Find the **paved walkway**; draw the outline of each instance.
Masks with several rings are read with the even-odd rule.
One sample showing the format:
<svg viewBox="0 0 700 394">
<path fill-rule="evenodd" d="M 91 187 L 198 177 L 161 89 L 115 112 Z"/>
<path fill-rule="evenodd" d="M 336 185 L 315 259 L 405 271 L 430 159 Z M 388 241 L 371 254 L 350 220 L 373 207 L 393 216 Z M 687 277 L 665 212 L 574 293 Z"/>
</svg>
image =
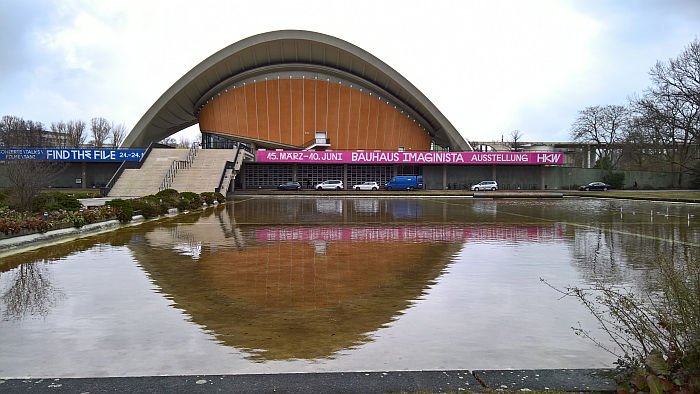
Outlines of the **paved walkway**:
<svg viewBox="0 0 700 394">
<path fill-rule="evenodd" d="M 615 392 L 615 383 L 607 376 L 611 370 L 580 369 L 576 370 L 547 370 L 469 371 L 465 370 L 431 371 L 355 372 L 228 375 L 170 376 L 137 377 L 42 379 L 18 379 L 0 380 L 0 392 L 6 393 L 25 392 L 78 393 L 116 392 L 149 393 L 179 392 L 187 393 L 223 392 L 268 393 L 274 392 L 293 393 L 377 393 L 400 392 L 480 392 L 495 390 L 524 391 L 537 390 L 552 390 L 572 392 Z"/>
</svg>

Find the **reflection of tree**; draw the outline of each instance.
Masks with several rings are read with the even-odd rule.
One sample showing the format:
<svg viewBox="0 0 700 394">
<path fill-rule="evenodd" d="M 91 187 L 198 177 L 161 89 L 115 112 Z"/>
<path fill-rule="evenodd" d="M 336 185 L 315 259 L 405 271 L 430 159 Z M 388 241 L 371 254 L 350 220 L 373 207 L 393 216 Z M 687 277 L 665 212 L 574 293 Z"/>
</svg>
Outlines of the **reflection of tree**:
<svg viewBox="0 0 700 394">
<path fill-rule="evenodd" d="M 50 279 L 50 274 L 45 264 L 31 263 L 21 265 L 5 274 L 14 276 L 9 282 L 13 284 L 2 295 L 1 300 L 5 307 L 3 313 L 3 317 L 7 319 L 20 319 L 26 316 L 47 316 L 51 308 L 55 306 L 58 300 L 63 297 L 63 292 L 59 289 L 53 286 Z"/>
<path fill-rule="evenodd" d="M 572 227 L 573 235 L 573 248 L 576 264 L 586 282 L 602 284 L 631 283 L 640 289 L 653 290 L 657 286 L 659 258 L 665 258 L 673 261 L 684 262 L 690 261 L 690 257 L 697 253 L 697 246 L 693 243 L 694 231 L 673 221 L 655 222 L 648 219 L 640 220 L 635 217 L 628 222 L 621 221 L 615 222 L 609 218 L 602 218 L 596 225 Z"/>
</svg>

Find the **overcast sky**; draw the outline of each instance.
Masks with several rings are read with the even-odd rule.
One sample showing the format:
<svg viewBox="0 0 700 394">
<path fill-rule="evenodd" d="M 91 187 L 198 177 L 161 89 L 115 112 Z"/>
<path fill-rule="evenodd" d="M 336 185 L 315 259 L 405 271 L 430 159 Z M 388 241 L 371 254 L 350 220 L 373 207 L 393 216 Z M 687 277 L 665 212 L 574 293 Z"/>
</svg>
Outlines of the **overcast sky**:
<svg viewBox="0 0 700 394">
<path fill-rule="evenodd" d="M 273 30 L 298 29 L 315 31 L 341 38 L 372 53 L 407 78 L 430 99 L 468 140 L 487 141 L 505 139 L 514 130 L 520 130 L 527 141 L 569 141 L 569 129 L 579 110 L 592 105 L 625 104 L 630 95 L 642 92 L 649 84 L 648 70 L 658 61 L 675 57 L 700 34 L 700 0 L 618 1 L 542 1 L 524 0 L 502 1 L 412 1 L 326 1 L 212 1 L 136 0 L 104 1 L 0 0 L 0 115 L 14 115 L 44 123 L 101 116 L 131 128 L 164 91 L 199 62 L 220 49 L 249 36 Z M 192 137 L 198 127 L 185 132 Z"/>
</svg>

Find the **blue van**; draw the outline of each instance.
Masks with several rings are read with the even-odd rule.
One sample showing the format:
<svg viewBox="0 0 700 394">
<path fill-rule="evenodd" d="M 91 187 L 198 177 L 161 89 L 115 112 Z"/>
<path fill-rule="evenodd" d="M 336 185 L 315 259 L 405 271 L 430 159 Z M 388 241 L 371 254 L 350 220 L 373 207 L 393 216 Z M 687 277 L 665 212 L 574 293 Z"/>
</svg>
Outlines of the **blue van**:
<svg viewBox="0 0 700 394">
<path fill-rule="evenodd" d="M 384 185 L 385 190 L 407 190 L 409 191 L 417 189 L 421 189 L 424 187 L 423 178 L 422 176 L 394 176 L 391 180 Z"/>
</svg>

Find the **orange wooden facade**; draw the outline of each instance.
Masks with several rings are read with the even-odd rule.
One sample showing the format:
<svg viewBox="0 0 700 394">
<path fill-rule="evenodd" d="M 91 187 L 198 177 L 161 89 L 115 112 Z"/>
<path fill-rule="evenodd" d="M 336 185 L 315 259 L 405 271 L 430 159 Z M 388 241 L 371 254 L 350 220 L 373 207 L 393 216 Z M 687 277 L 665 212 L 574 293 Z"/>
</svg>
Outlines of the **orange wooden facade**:
<svg viewBox="0 0 700 394">
<path fill-rule="evenodd" d="M 315 131 L 325 131 L 333 150 L 354 150 L 358 149 L 395 151 L 402 147 L 406 150 L 426 151 L 430 149 L 432 138 L 418 123 L 385 101 L 381 101 L 376 95 L 341 83 L 323 80 L 294 78 L 290 79 L 270 79 L 251 83 L 223 92 L 205 105 L 199 114 L 200 130 L 243 137 L 264 142 L 304 147 L 315 138 Z"/>
</svg>

